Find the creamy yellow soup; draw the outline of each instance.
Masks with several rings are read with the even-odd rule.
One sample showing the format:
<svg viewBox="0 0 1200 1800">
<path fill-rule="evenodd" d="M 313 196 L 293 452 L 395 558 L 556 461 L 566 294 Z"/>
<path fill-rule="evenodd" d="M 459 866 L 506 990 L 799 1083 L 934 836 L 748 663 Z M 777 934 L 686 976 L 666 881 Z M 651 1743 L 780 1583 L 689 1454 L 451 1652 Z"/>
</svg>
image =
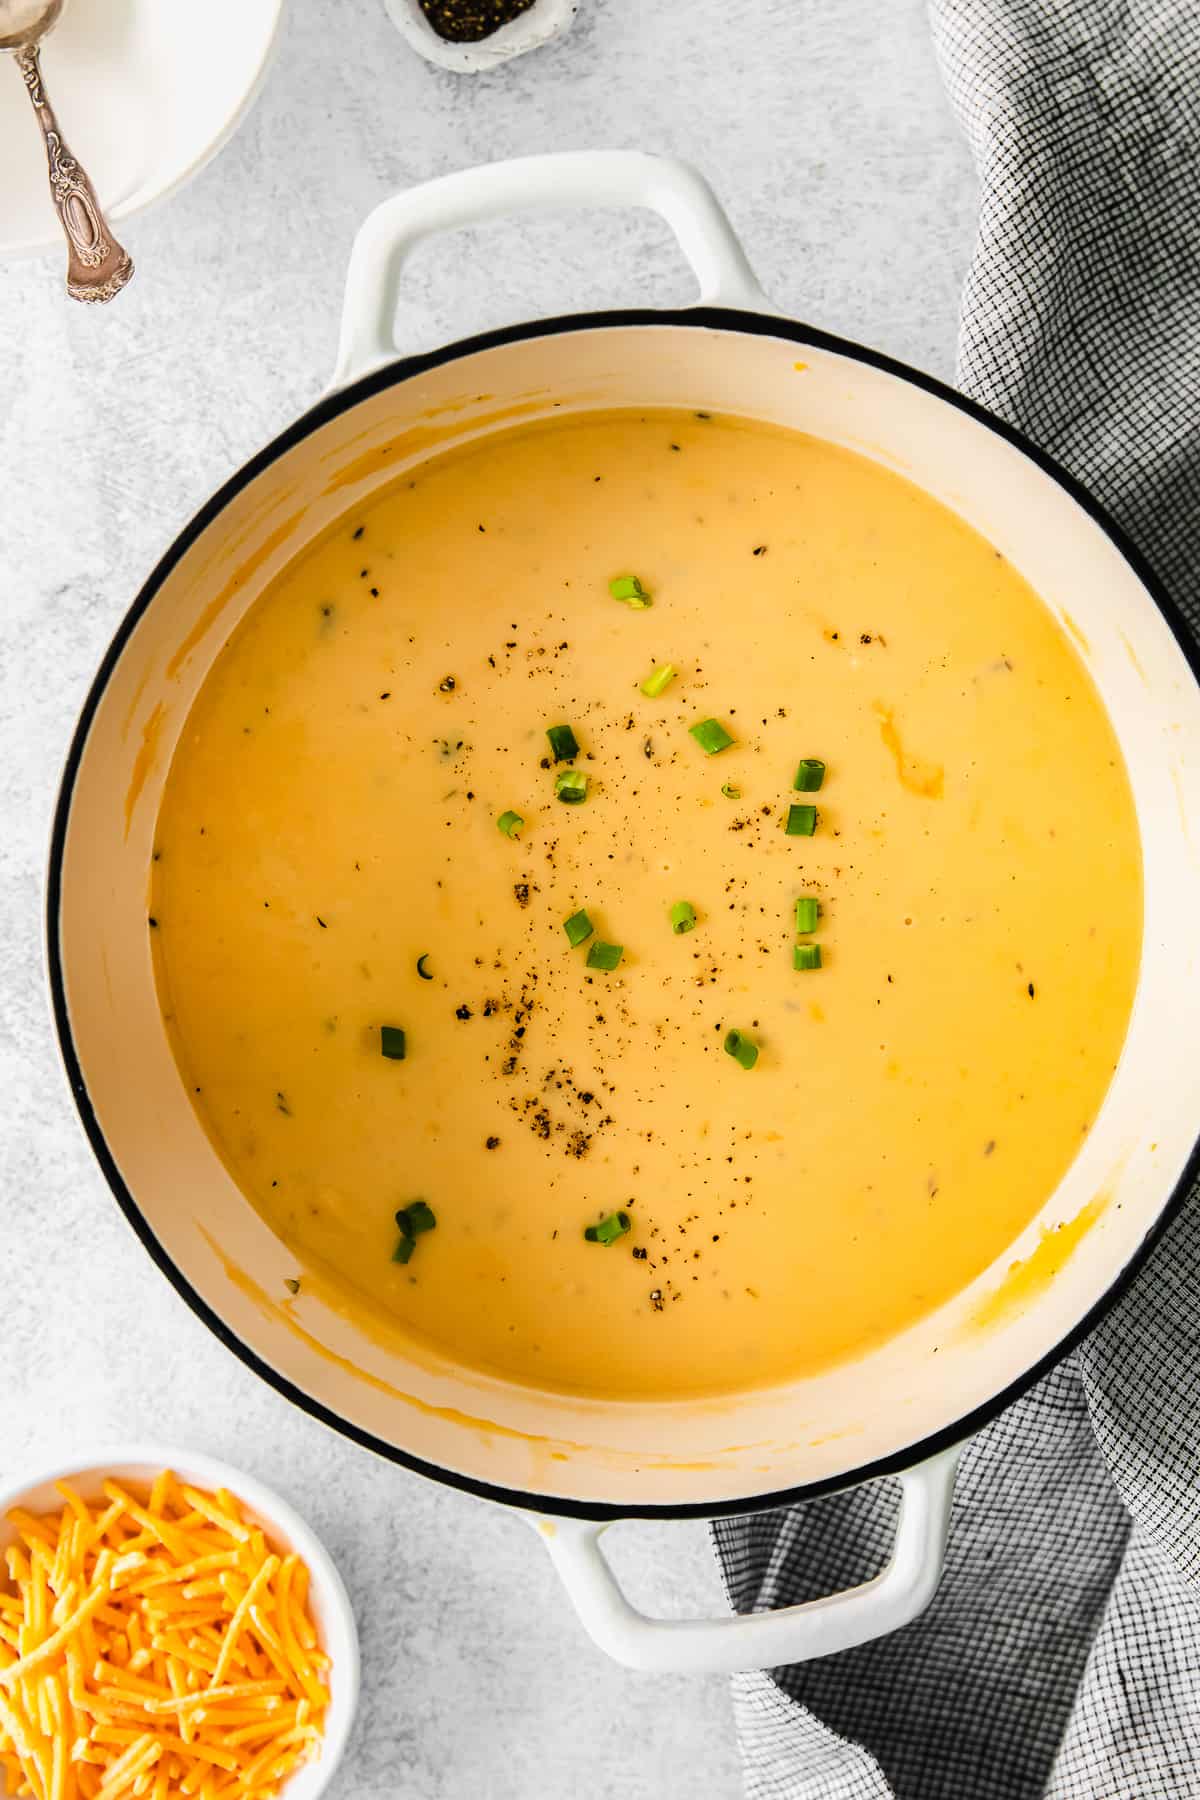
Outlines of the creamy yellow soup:
<svg viewBox="0 0 1200 1800">
<path fill-rule="evenodd" d="M 312 1279 L 366 1324 L 430 1343 L 467 1365 L 552 1389 L 663 1398 L 767 1383 L 822 1369 L 898 1333 L 969 1283 L 1021 1232 L 1067 1170 L 1095 1116 L 1121 1050 L 1141 948 L 1140 852 L 1131 795 L 1111 725 L 1073 647 L 1034 592 L 994 548 L 916 487 L 842 448 L 741 420 L 664 412 L 598 414 L 509 431 L 432 461 L 347 517 L 278 579 L 235 632 L 202 687 L 174 759 L 159 821 L 150 901 L 161 1001 L 184 1082 L 230 1173 L 282 1239 L 278 1282 Z M 547 728 L 570 725 L 579 753 L 555 763 Z M 826 764 L 819 792 L 794 787 L 802 759 Z M 708 720 L 733 742 L 709 752 L 690 729 Z M 790 808 L 812 806 L 812 835 L 788 833 Z M 641 686 L 665 663 L 678 671 L 654 698 Z M 581 802 L 558 796 L 562 775 L 587 778 Z M 573 946 L 563 924 L 581 912 L 592 935 Z M 674 930 L 670 910 L 686 901 L 695 928 Z"/>
</svg>

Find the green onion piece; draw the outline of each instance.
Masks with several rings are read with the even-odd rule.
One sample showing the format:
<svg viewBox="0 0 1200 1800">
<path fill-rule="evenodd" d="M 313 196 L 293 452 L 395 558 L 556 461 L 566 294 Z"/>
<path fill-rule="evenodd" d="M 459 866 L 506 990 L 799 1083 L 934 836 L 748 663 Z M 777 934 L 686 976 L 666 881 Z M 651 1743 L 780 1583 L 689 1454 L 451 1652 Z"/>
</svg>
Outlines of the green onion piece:
<svg viewBox="0 0 1200 1800">
<path fill-rule="evenodd" d="M 610 579 L 609 590 L 613 598 L 626 604 L 633 610 L 643 610 L 652 606 L 652 597 L 637 576 L 621 576 Z"/>
<path fill-rule="evenodd" d="M 669 914 L 672 930 L 677 935 L 685 934 L 695 929 L 697 922 L 697 915 L 691 903 L 685 900 L 677 902 L 671 906 Z"/>
<path fill-rule="evenodd" d="M 788 810 L 785 829 L 787 836 L 812 836 L 815 830 L 817 819 L 817 809 L 812 804 L 790 804 Z"/>
<path fill-rule="evenodd" d="M 436 1218 L 432 1210 L 424 1200 L 417 1200 L 396 1213 L 395 1219 L 402 1232 L 413 1237 L 432 1230 L 436 1228 Z"/>
<path fill-rule="evenodd" d="M 623 946 L 596 940 L 589 948 L 586 961 L 586 967 L 611 972 L 619 966 L 623 956 Z"/>
<path fill-rule="evenodd" d="M 437 1222 L 432 1209 L 421 1199 L 396 1212 L 395 1219 L 400 1235 L 392 1257 L 393 1262 L 408 1264 L 414 1252 L 418 1235 L 434 1230 Z"/>
<path fill-rule="evenodd" d="M 641 684 L 640 691 L 649 698 L 658 698 L 674 679 L 678 672 L 674 665 L 667 663 L 656 668 L 650 676 Z"/>
<path fill-rule="evenodd" d="M 826 764 L 821 759 L 805 758 L 799 762 L 794 781 L 794 790 L 806 792 L 815 792 L 821 789 L 826 774 Z"/>
<path fill-rule="evenodd" d="M 741 791 L 739 787 L 734 784 L 728 782 L 722 785 L 721 792 L 724 797 L 731 800 L 735 800 L 741 798 Z"/>
<path fill-rule="evenodd" d="M 821 948 L 819 944 L 811 943 L 799 943 L 794 946 L 793 955 L 793 965 L 795 970 L 800 971 L 819 969 L 822 965 Z"/>
<path fill-rule="evenodd" d="M 689 727 L 689 732 L 708 755 L 717 753 L 732 745 L 735 740 L 716 719 L 709 718 Z"/>
<path fill-rule="evenodd" d="M 586 1241 L 609 1245 L 628 1233 L 632 1227 L 629 1215 L 623 1211 L 618 1211 L 611 1214 L 597 1224 L 585 1228 L 584 1237 Z"/>
<path fill-rule="evenodd" d="M 560 772 L 555 779 L 555 795 L 563 802 L 569 804 L 580 804 L 587 798 L 588 778 L 585 772 L 573 769 L 569 769 Z"/>
<path fill-rule="evenodd" d="M 425 981 L 431 981 L 434 979 L 431 973 L 423 966 L 429 959 L 429 953 L 424 953 L 417 959 L 416 966 L 418 976 Z"/>
<path fill-rule="evenodd" d="M 810 933 L 817 930 L 820 911 L 819 901 L 813 895 L 796 898 L 795 907 L 795 927 L 798 933 Z"/>
<path fill-rule="evenodd" d="M 499 816 L 497 823 L 500 831 L 510 838 L 514 837 L 525 822 L 522 816 L 515 811 L 509 810 Z"/>
<path fill-rule="evenodd" d="M 576 947 L 587 940 L 593 933 L 594 928 L 585 910 L 580 910 L 565 920 L 563 926 L 571 946 Z"/>
<path fill-rule="evenodd" d="M 751 1038 L 739 1030 L 731 1029 L 724 1039 L 724 1051 L 737 1060 L 742 1068 L 748 1070 L 754 1067 L 759 1055 L 758 1047 Z"/>
<path fill-rule="evenodd" d="M 572 729 L 569 725 L 558 725 L 547 728 L 546 734 L 548 738 L 555 762 L 570 761 L 579 754 L 579 746 Z"/>
<path fill-rule="evenodd" d="M 404 1060 L 406 1056 L 406 1037 L 404 1029 L 389 1025 L 383 1025 L 380 1031 L 380 1046 L 383 1057 L 392 1060 Z"/>
</svg>

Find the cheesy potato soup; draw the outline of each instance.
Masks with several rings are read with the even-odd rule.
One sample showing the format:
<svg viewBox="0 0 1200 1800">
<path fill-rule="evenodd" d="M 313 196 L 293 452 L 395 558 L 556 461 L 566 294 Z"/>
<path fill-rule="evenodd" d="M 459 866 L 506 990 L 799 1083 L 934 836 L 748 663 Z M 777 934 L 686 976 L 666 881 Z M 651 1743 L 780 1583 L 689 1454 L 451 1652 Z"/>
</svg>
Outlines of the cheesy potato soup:
<svg viewBox="0 0 1200 1800">
<path fill-rule="evenodd" d="M 370 1329 L 432 1346 L 468 1367 L 552 1390 L 663 1400 L 790 1380 L 863 1352 L 954 1296 L 1004 1251 L 1051 1195 L 1096 1116 L 1122 1047 L 1142 942 L 1140 851 L 1132 798 L 1112 728 L 1071 640 L 1012 565 L 939 502 L 867 459 L 799 434 L 706 413 L 612 411 L 502 431 L 403 475 L 299 556 L 241 621 L 203 684 L 175 754 L 158 822 L 149 907 L 161 1005 L 184 1083 L 229 1172 L 282 1240 L 279 1289 L 309 1280 Z"/>
</svg>

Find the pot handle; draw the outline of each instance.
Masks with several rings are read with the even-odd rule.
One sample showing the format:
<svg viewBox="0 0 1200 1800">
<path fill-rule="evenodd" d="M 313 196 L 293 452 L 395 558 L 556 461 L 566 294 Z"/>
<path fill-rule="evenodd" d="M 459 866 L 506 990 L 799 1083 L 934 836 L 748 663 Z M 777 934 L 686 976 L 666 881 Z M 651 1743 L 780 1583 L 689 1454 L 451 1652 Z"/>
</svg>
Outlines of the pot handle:
<svg viewBox="0 0 1200 1800">
<path fill-rule="evenodd" d="M 339 387 L 396 356 L 394 321 L 400 275 L 411 250 L 426 236 L 507 214 L 577 207 L 643 207 L 655 212 L 669 225 L 700 284 L 699 303 L 773 312 L 757 283 L 740 244 L 707 182 L 686 163 L 633 151 L 580 151 L 525 157 L 452 173 L 397 195 L 375 207 L 360 227 L 351 252 L 333 387 Z"/>
<path fill-rule="evenodd" d="M 893 1631 L 915 1619 L 930 1603 L 941 1578 L 960 1444 L 900 1474 L 901 1503 L 892 1558 L 879 1576 L 853 1589 L 775 1611 L 708 1619 L 666 1620 L 647 1617 L 632 1606 L 619 1585 L 598 1541 L 607 1525 L 567 1518 L 532 1518 L 586 1630 L 600 1648 L 628 1667 L 659 1673 L 724 1673 L 782 1666 L 850 1649 Z"/>
</svg>

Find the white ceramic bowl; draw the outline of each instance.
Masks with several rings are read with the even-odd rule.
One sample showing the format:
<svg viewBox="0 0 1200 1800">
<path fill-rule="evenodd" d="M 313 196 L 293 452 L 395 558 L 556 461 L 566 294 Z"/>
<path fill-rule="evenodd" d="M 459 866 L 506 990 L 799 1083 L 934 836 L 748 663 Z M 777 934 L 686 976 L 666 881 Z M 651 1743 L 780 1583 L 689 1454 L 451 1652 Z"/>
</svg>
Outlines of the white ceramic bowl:
<svg viewBox="0 0 1200 1800">
<path fill-rule="evenodd" d="M 457 42 L 444 39 L 433 29 L 418 0 L 384 0 L 390 18 L 410 45 L 433 64 L 460 74 L 486 72 L 515 56 L 545 45 L 568 28 L 579 9 L 580 0 L 536 0 L 534 5 L 486 38 L 472 42 Z"/>
<path fill-rule="evenodd" d="M 69 0 L 59 24 L 44 42 L 41 61 L 46 84 L 66 141 L 91 176 L 101 203 L 114 224 L 173 192 L 216 154 L 242 120 L 261 86 L 277 34 L 284 0 Z M 0 53 L 0 257 L 39 253 L 62 246 L 62 235 L 50 202 L 40 133 L 13 58 Z"/>
<path fill-rule="evenodd" d="M 149 1485 L 162 1469 L 169 1468 L 180 1478 L 209 1492 L 225 1486 L 242 1502 L 246 1517 L 262 1528 L 272 1546 L 296 1553 L 309 1568 L 309 1603 L 321 1646 L 330 1659 L 329 1682 L 331 1697 L 320 1759 L 298 1771 L 280 1790 L 287 1800 L 315 1800 L 327 1791 L 344 1752 L 356 1711 L 360 1681 L 358 1640 L 351 1602 L 332 1559 L 312 1530 L 288 1504 L 251 1476 L 219 1461 L 191 1452 L 158 1446 L 140 1445 L 94 1450 L 40 1472 L 0 1491 L 0 1553 L 17 1535 L 7 1516 L 11 1508 L 22 1507 L 35 1514 L 61 1509 L 63 1502 L 53 1483 L 68 1480 L 88 1502 L 99 1498 L 104 1480 Z M 9 1792 L 0 1771 L 0 1797 Z"/>
</svg>

